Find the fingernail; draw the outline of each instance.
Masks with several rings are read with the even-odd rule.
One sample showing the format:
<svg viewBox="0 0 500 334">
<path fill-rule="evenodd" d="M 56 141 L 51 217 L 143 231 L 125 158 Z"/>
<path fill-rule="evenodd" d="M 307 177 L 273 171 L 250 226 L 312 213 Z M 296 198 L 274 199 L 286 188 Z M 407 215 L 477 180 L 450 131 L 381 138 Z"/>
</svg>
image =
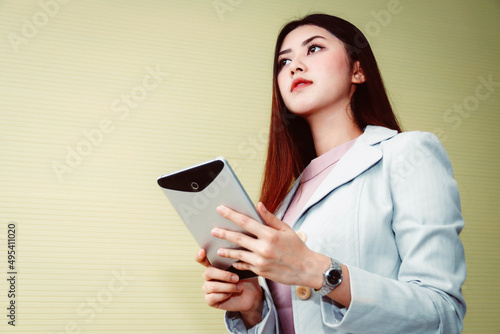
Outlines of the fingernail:
<svg viewBox="0 0 500 334">
<path fill-rule="evenodd" d="M 242 291 L 243 289 L 243 288 L 242 284 L 237 284 L 237 289 L 238 291 Z"/>
<path fill-rule="evenodd" d="M 219 229 L 215 228 L 212 230 L 212 235 L 218 237 L 219 235 Z"/>
<path fill-rule="evenodd" d="M 224 256 L 225 254 L 224 250 L 220 249 L 219 249 L 217 253 L 219 256 Z"/>
<path fill-rule="evenodd" d="M 239 277 L 236 275 L 232 275 L 231 278 L 232 281 L 236 283 L 237 282 L 239 281 Z"/>
<path fill-rule="evenodd" d="M 222 215 L 225 215 L 227 211 L 225 207 L 223 206 L 218 206 L 217 208 L 217 212 Z"/>
<path fill-rule="evenodd" d="M 262 204 L 262 208 L 264 213 L 267 213 L 268 212 L 267 209 L 263 203 Z"/>
</svg>

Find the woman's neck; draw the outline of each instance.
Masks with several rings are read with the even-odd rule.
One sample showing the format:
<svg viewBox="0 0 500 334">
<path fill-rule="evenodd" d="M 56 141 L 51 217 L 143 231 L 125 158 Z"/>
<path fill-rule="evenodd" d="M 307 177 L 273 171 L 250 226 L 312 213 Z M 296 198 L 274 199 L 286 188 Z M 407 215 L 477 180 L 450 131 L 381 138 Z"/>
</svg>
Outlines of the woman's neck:
<svg viewBox="0 0 500 334">
<path fill-rule="evenodd" d="M 312 135 L 317 156 L 319 156 L 344 143 L 356 138 L 364 132 L 362 131 L 353 120 L 350 112 L 344 111 L 345 112 L 325 113 L 317 113 L 307 118 Z"/>
</svg>

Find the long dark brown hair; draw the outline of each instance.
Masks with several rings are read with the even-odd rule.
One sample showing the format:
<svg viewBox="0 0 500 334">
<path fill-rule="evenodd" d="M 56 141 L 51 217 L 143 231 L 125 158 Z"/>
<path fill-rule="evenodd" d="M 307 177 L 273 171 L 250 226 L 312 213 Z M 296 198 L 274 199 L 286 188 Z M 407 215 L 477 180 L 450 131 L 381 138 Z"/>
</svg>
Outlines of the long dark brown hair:
<svg viewBox="0 0 500 334">
<path fill-rule="evenodd" d="M 349 22 L 334 16 L 323 14 L 312 14 L 301 19 L 290 22 L 284 26 L 278 36 L 275 48 L 273 76 L 272 109 L 268 151 L 260 199 L 270 212 L 274 212 L 283 201 L 293 182 L 316 155 L 312 134 L 307 123 L 304 119 L 293 114 L 286 108 L 278 88 L 277 77 L 279 72 L 278 55 L 284 38 L 293 30 L 304 25 L 314 25 L 325 29 L 341 41 L 345 46 L 351 67 L 358 60 L 365 76 L 365 82 L 357 86 L 351 98 L 350 105 L 354 121 L 360 129 L 364 129 L 367 125 L 379 125 L 402 132 L 391 106 L 374 56 L 367 40 L 361 31 Z"/>
</svg>

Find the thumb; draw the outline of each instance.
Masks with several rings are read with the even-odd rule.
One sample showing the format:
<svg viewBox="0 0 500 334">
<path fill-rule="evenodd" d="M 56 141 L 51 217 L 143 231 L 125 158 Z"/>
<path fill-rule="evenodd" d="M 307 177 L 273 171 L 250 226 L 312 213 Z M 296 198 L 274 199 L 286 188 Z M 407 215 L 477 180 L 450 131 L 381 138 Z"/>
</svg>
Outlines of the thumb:
<svg viewBox="0 0 500 334">
<path fill-rule="evenodd" d="M 206 267 L 212 266 L 211 265 L 209 261 L 206 257 L 206 252 L 204 249 L 200 249 L 196 254 L 195 256 L 195 260 L 199 263 Z"/>
</svg>

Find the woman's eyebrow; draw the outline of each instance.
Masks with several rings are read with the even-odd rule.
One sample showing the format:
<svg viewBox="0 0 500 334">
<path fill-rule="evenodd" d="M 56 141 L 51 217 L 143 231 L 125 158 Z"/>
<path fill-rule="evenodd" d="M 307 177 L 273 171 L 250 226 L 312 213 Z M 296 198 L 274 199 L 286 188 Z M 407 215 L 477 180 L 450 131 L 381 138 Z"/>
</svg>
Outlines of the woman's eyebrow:
<svg viewBox="0 0 500 334">
<path fill-rule="evenodd" d="M 302 42 L 302 46 L 305 46 L 313 40 L 317 38 L 320 38 L 325 39 L 325 37 L 319 35 L 315 35 L 307 39 Z M 280 51 L 278 55 L 279 56 L 283 54 L 285 54 L 291 52 L 291 49 L 287 49 Z"/>
</svg>

